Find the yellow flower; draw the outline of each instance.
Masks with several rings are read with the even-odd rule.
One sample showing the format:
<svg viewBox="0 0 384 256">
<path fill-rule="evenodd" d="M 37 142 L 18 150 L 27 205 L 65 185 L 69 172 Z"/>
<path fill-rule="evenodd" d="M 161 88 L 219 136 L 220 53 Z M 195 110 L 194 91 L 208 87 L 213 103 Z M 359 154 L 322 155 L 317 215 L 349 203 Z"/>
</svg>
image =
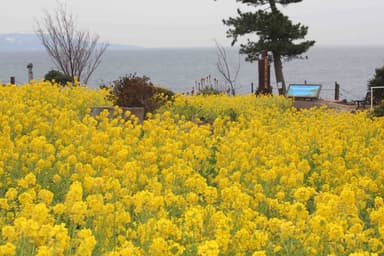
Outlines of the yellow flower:
<svg viewBox="0 0 384 256">
<path fill-rule="evenodd" d="M 8 210 L 9 209 L 9 205 L 7 199 L 3 198 L 0 198 L 0 209 Z"/>
<path fill-rule="evenodd" d="M 19 202 L 25 207 L 28 205 L 32 205 L 35 198 L 35 197 L 34 193 L 28 192 L 23 192 L 25 193 L 20 194 L 18 198 Z"/>
<path fill-rule="evenodd" d="M 196 253 L 200 256 L 215 256 L 219 255 L 219 247 L 215 240 L 209 240 L 211 241 L 206 241 L 199 245 L 198 248 L 198 253 Z"/>
<path fill-rule="evenodd" d="M 44 224 L 51 222 L 51 218 L 49 214 L 49 210 L 45 204 L 44 203 L 40 203 L 33 206 L 31 214 L 32 215 L 32 219 L 41 225 Z"/>
<path fill-rule="evenodd" d="M 344 236 L 344 232 L 343 227 L 337 224 L 330 223 L 328 226 L 329 228 L 328 235 L 330 240 L 336 242 L 342 240 Z"/>
<path fill-rule="evenodd" d="M 87 208 L 87 204 L 84 202 L 74 202 L 73 205 L 70 206 L 70 208 L 67 208 L 69 214 L 72 220 L 75 224 L 83 224 L 87 216 L 88 211 Z"/>
<path fill-rule="evenodd" d="M 29 185 L 35 185 L 36 181 L 36 178 L 34 174 L 32 173 L 30 173 L 26 175 L 24 179 L 25 179 L 25 180 L 28 184 Z"/>
<path fill-rule="evenodd" d="M 299 202 L 306 203 L 308 200 L 315 192 L 313 188 L 305 187 L 300 187 L 295 191 L 294 195 L 295 199 Z"/>
<path fill-rule="evenodd" d="M 62 180 L 61 176 L 57 174 L 53 175 L 53 178 L 52 179 L 55 184 L 57 184 L 61 182 Z"/>
<path fill-rule="evenodd" d="M 4 244 L 6 245 L 1 245 L 0 248 L 0 256 L 4 256 L 15 255 L 16 251 L 16 246 L 13 244 L 8 242 L 8 243 Z"/>
<path fill-rule="evenodd" d="M 53 253 L 51 249 L 46 246 L 41 246 L 37 249 L 37 253 L 36 256 L 51 256 Z"/>
<path fill-rule="evenodd" d="M 257 251 L 253 253 L 252 256 L 266 256 L 267 255 L 265 251 Z"/>
<path fill-rule="evenodd" d="M 168 245 L 166 241 L 163 238 L 159 237 L 153 240 L 149 248 L 149 254 L 155 256 L 169 255 L 168 251 L 169 251 Z"/>
<path fill-rule="evenodd" d="M 64 204 L 60 203 L 58 204 L 56 204 L 53 208 L 54 213 L 58 215 L 62 215 L 65 211 L 66 208 Z"/>
<path fill-rule="evenodd" d="M 65 203 L 67 206 L 67 207 L 72 205 L 73 203 L 77 202 L 82 201 L 83 193 L 83 191 L 81 183 L 77 181 L 75 181 L 70 187 L 68 192 L 66 196 Z"/>
<path fill-rule="evenodd" d="M 79 244 L 79 245 L 76 250 L 76 254 L 79 255 L 84 256 L 88 256 L 92 255 L 93 250 L 96 244 L 96 241 L 90 229 L 81 229 L 77 234 L 77 240 Z"/>
<path fill-rule="evenodd" d="M 85 87 L 64 87 L 44 81 L 35 81 L 22 86 L 0 86 L 0 189 L 3 193 L 0 197 L 0 255 L 7 253 L 14 254 L 24 249 L 39 255 L 164 255 L 198 254 L 203 255 L 245 255 L 286 254 L 299 255 L 305 252 L 309 255 L 384 255 L 384 202 L 382 192 L 384 188 L 384 119 L 372 119 L 364 112 L 340 113 L 324 108 L 297 111 L 291 108 L 292 100 L 276 96 L 257 96 L 251 95 L 177 96 L 142 123 L 132 120 L 125 121 L 116 115 L 109 119 L 107 111 L 96 118 L 90 115 L 90 106 L 111 105 L 105 98 L 109 90 L 96 90 Z M 115 107 L 116 113 L 121 113 L 121 108 Z"/>
<path fill-rule="evenodd" d="M 5 225 L 7 226 L 3 226 L 2 231 L 2 235 L 3 239 L 5 239 L 10 242 L 18 241 L 16 240 L 18 239 L 16 231 L 14 227 L 9 225 Z"/>
<path fill-rule="evenodd" d="M 38 198 L 44 202 L 44 203 L 48 205 L 51 204 L 53 199 L 54 195 L 51 191 L 45 189 L 41 189 L 43 190 L 40 190 L 38 194 Z"/>
</svg>

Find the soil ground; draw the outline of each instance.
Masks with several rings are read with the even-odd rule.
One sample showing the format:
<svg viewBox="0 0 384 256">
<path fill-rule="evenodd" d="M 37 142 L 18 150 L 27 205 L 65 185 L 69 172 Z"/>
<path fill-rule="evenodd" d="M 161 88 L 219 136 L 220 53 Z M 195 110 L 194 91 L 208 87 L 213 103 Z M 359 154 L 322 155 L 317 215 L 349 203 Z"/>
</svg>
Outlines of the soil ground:
<svg viewBox="0 0 384 256">
<path fill-rule="evenodd" d="M 317 107 L 326 106 L 329 108 L 334 109 L 337 111 L 344 112 L 354 112 L 358 110 L 369 110 L 370 106 L 366 105 L 367 106 L 360 106 L 358 109 L 356 104 L 345 103 L 340 101 L 335 101 L 318 99 L 316 100 L 294 100 L 293 105 L 295 107 L 299 109 L 308 109 L 313 107 Z"/>
</svg>

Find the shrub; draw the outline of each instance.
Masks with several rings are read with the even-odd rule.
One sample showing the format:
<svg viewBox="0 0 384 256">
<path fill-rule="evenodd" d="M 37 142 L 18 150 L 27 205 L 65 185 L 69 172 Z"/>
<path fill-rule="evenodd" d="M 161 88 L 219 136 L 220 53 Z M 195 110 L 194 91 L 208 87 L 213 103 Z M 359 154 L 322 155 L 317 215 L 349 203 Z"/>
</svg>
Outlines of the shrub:
<svg viewBox="0 0 384 256">
<path fill-rule="evenodd" d="M 384 100 L 380 103 L 382 104 L 377 105 L 374 109 L 373 114 L 373 116 L 380 117 L 384 116 Z"/>
<path fill-rule="evenodd" d="M 231 95 L 235 96 L 235 89 L 230 86 L 226 86 L 222 84 L 220 84 L 218 79 L 213 77 L 211 77 L 211 75 L 206 76 L 208 77 L 204 77 L 199 80 L 195 81 L 195 85 L 192 90 L 191 94 L 194 95 L 219 95 L 224 94 Z"/>
<path fill-rule="evenodd" d="M 107 99 L 112 101 L 116 105 L 123 107 L 144 107 L 145 113 L 152 112 L 164 104 L 173 97 L 174 93 L 171 91 L 164 88 L 159 87 L 155 87 L 150 81 L 150 77 L 144 76 L 140 77 L 135 74 L 130 74 L 119 78 L 119 79 L 114 81 L 110 89 L 110 93 L 107 97 Z"/>
<path fill-rule="evenodd" d="M 171 100 L 175 95 L 176 94 L 172 91 L 168 89 L 162 87 L 156 86 L 155 87 L 156 93 L 162 95 L 168 99 Z"/>
<path fill-rule="evenodd" d="M 59 71 L 55 70 L 50 70 L 44 77 L 44 79 L 48 81 L 54 81 L 63 86 L 65 86 L 68 82 L 72 82 L 72 78 L 70 76 L 66 75 L 63 73 Z"/>
<path fill-rule="evenodd" d="M 376 86 L 384 86 L 384 66 L 376 69 L 375 70 L 375 74 L 373 78 L 368 81 L 368 89 L 369 91 L 371 87 Z M 384 89 L 375 89 L 374 92 L 374 102 L 377 103 L 382 102 L 380 101 L 384 100 Z"/>
<path fill-rule="evenodd" d="M 203 95 L 217 95 L 224 94 L 224 92 L 212 87 L 207 87 L 200 89 L 197 94 L 200 95 L 200 94 Z"/>
</svg>

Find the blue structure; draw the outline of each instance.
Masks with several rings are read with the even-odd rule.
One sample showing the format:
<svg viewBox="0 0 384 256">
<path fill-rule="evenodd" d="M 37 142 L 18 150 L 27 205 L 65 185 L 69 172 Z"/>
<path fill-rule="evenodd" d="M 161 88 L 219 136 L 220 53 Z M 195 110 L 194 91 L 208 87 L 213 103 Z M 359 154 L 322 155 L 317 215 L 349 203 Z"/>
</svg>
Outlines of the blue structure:
<svg viewBox="0 0 384 256">
<path fill-rule="evenodd" d="M 287 96 L 289 97 L 298 98 L 317 99 L 319 98 L 319 96 L 322 85 L 318 84 L 290 84 L 288 88 Z"/>
</svg>

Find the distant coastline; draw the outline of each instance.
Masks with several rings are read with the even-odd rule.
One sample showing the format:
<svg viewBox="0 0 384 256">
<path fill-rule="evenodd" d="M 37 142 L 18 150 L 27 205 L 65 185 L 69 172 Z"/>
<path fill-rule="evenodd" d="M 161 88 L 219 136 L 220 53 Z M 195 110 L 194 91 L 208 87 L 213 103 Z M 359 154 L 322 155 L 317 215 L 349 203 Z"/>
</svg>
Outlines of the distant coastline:
<svg viewBox="0 0 384 256">
<path fill-rule="evenodd" d="M 44 50 L 43 46 L 36 35 L 32 33 L 9 33 L 5 34 L 0 34 L 0 51 L 5 52 L 9 51 L 12 52 L 19 51 L 17 52 L 28 51 L 37 51 Z M 110 44 L 108 50 L 134 50 L 143 49 L 143 47 L 135 45 L 117 44 Z"/>
<path fill-rule="evenodd" d="M 39 51 L 43 51 L 45 50 L 41 43 L 37 37 L 34 33 L 0 33 L 0 52 L 18 52 Z M 187 49 L 191 50 L 196 49 L 196 50 L 203 49 L 215 49 L 214 43 L 212 46 L 208 46 L 172 47 L 173 46 L 165 47 L 145 47 L 140 45 L 122 44 L 114 43 L 110 43 L 107 51 L 114 50 L 179 50 L 183 50 Z M 384 45 L 360 45 L 356 44 L 344 45 L 331 45 L 316 43 L 315 48 L 320 48 L 329 49 L 327 48 L 338 49 L 342 48 L 347 49 L 365 49 L 369 48 L 374 49 L 380 49 L 384 48 Z M 232 47 L 229 45 L 224 48 L 238 49 L 240 48 L 236 45 Z"/>
</svg>

